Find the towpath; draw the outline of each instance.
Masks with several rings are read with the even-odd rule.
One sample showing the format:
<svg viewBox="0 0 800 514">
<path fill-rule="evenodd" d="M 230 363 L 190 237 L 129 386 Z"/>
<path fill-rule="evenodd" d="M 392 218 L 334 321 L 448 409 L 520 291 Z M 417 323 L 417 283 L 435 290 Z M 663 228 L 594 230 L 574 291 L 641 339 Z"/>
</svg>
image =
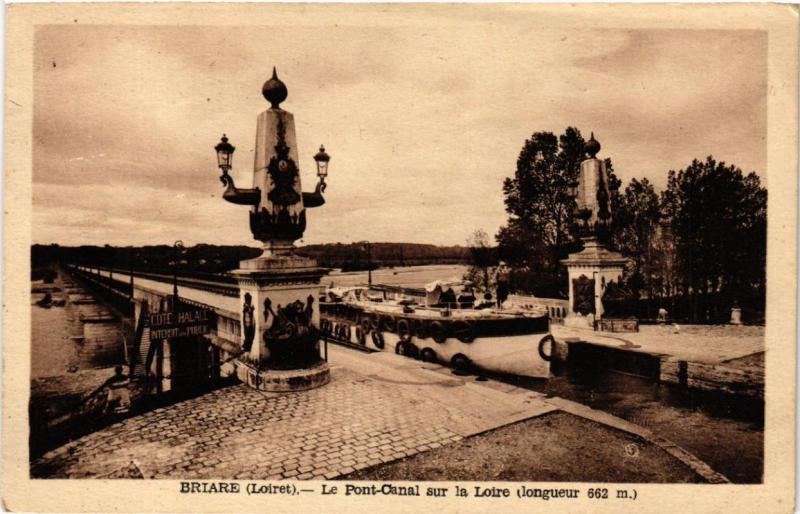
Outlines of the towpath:
<svg viewBox="0 0 800 514">
<path fill-rule="evenodd" d="M 754 326 L 710 325 L 642 325 L 639 332 L 631 333 L 620 333 L 598 332 L 592 330 L 554 325 L 551 330 L 555 338 L 560 341 L 578 340 L 598 345 L 668 357 L 673 359 L 710 364 L 715 364 L 764 351 L 764 327 Z"/>
<path fill-rule="evenodd" d="M 128 472 L 132 464 L 145 478 L 330 479 L 440 448 L 483 432 L 556 411 L 591 419 L 603 414 L 587 408 L 547 398 L 540 393 L 492 381 L 476 382 L 474 376 L 459 377 L 436 365 L 422 363 L 385 352 L 367 354 L 330 345 L 332 380 L 327 386 L 306 392 L 274 394 L 260 392 L 239 384 L 120 422 L 48 453 L 30 466 L 33 477 L 117 477 Z M 647 439 L 619 419 L 599 420 L 601 424 Z M 682 464 L 710 481 L 724 481 L 724 478 L 684 460 Z"/>
</svg>

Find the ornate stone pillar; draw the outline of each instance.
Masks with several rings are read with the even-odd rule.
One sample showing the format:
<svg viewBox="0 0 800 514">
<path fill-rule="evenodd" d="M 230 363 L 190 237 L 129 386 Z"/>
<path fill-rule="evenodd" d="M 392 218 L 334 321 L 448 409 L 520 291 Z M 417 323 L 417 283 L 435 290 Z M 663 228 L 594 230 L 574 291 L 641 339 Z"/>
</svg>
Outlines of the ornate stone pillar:
<svg viewBox="0 0 800 514">
<path fill-rule="evenodd" d="M 223 197 L 230 202 L 250 206 L 249 222 L 254 238 L 262 242 L 263 254 L 253 259 L 241 261 L 238 269 L 231 272 L 240 286 L 241 353 L 235 371 L 242 381 L 256 388 L 271 391 L 286 391 L 307 389 L 325 384 L 329 379 L 329 367 L 319 356 L 319 312 L 318 301 L 320 280 L 329 270 L 318 267 L 316 261 L 294 254 L 294 241 L 301 238 L 306 227 L 306 208 L 323 205 L 325 184 L 322 179 L 313 193 L 302 193 L 294 118 L 292 114 L 280 108 L 280 103 L 287 98 L 288 91 L 273 69 L 273 77 L 265 83 L 261 92 L 272 106 L 258 116 L 252 189 L 237 189 L 225 170 L 221 179 L 227 187 Z"/>
<path fill-rule="evenodd" d="M 569 309 L 564 323 L 569 326 L 584 327 L 594 327 L 596 322 L 603 318 L 604 310 L 602 298 L 610 283 L 614 282 L 619 284 L 628 259 L 618 253 L 610 251 L 599 241 L 598 236 L 606 234 L 611 220 L 611 192 L 605 162 L 595 157 L 601 148 L 593 134 L 585 147 L 588 157 L 581 164 L 579 178 L 575 195 L 576 204 L 575 219 L 585 247 L 579 252 L 570 254 L 569 258 L 561 261 L 567 267 L 569 286 Z"/>
</svg>

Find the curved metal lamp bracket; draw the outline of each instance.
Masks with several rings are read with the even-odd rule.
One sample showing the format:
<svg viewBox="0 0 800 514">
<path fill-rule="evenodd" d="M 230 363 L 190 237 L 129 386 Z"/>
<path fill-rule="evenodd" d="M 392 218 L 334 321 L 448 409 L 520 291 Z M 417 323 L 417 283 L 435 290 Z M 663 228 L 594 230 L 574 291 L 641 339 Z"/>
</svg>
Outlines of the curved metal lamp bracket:
<svg viewBox="0 0 800 514">
<path fill-rule="evenodd" d="M 225 172 L 224 172 L 220 179 L 223 185 L 227 186 L 222 196 L 228 202 L 240 205 L 256 206 L 260 203 L 261 193 L 259 188 L 239 189 L 235 185 L 232 177 Z"/>
<path fill-rule="evenodd" d="M 325 203 L 325 198 L 324 200 L 323 194 L 327 186 L 328 185 L 321 178 L 314 191 L 315 192 L 311 193 L 303 192 L 303 201 L 304 207 L 309 208 L 319 207 Z"/>
</svg>

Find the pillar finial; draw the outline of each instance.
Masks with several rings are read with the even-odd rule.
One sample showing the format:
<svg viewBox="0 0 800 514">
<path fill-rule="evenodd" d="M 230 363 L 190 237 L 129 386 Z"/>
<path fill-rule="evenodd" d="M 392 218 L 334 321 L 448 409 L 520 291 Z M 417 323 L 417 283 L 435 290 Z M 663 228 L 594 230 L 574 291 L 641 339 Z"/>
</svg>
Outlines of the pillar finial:
<svg viewBox="0 0 800 514">
<path fill-rule="evenodd" d="M 266 100 L 270 102 L 271 108 L 278 109 L 281 102 L 285 101 L 288 95 L 288 90 L 285 84 L 278 78 L 276 68 L 274 65 L 273 69 L 273 73 L 271 78 L 263 84 L 262 93 Z"/>
<path fill-rule="evenodd" d="M 596 158 L 596 154 L 600 151 L 601 147 L 600 143 L 594 138 L 593 132 L 591 132 L 590 140 L 586 142 L 584 149 L 591 159 Z"/>
</svg>

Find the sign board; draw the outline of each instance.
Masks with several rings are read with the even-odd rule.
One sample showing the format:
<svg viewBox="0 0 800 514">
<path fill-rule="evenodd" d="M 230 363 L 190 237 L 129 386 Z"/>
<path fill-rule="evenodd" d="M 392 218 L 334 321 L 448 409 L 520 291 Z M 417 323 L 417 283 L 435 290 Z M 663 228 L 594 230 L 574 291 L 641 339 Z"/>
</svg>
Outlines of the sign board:
<svg viewBox="0 0 800 514">
<path fill-rule="evenodd" d="M 148 319 L 149 323 L 151 340 L 201 335 L 208 333 L 212 330 L 215 320 L 215 313 L 210 310 L 188 305 L 180 305 L 178 309 L 172 312 L 150 313 Z"/>
</svg>

